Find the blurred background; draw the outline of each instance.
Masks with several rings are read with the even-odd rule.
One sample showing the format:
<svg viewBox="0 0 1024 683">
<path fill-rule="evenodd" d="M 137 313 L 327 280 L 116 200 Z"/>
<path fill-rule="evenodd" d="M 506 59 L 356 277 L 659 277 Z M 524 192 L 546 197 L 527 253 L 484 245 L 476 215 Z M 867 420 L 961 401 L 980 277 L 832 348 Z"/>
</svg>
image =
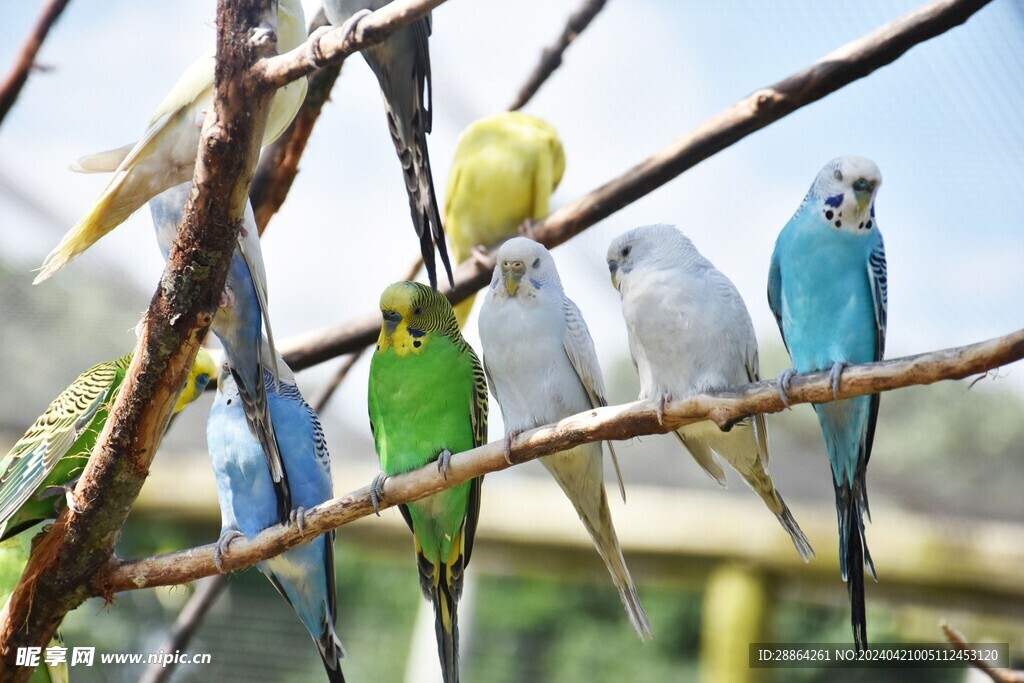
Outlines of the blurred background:
<svg viewBox="0 0 1024 683">
<path fill-rule="evenodd" d="M 604 255 L 609 241 L 625 229 L 654 222 L 675 223 L 737 286 L 749 307 L 760 340 L 762 376 L 772 378 L 789 364 L 764 294 L 773 241 L 826 161 L 847 152 L 873 157 L 884 173 L 877 208 L 890 266 L 888 358 L 970 343 L 1024 327 L 1024 220 L 1018 208 L 1024 147 L 1024 6 L 1018 0 L 996 0 L 961 27 L 916 47 L 898 61 L 743 140 L 554 251 L 564 284 L 588 319 L 615 403 L 634 400 L 638 389 Z M 725 491 L 705 476 L 671 437 L 648 436 L 618 445 L 629 504 L 611 497 L 616 527 L 656 636 L 643 644 L 632 634 L 607 575 L 568 502 L 537 462 L 489 476 L 466 598 L 460 610 L 464 679 L 480 681 L 720 681 L 738 660 L 748 681 L 964 681 L 970 674 L 960 670 L 746 670 L 746 641 L 848 642 L 848 596 L 838 574 L 833 494 L 817 421 L 807 405 L 768 418 L 773 447 L 772 474 L 818 553 L 804 566 L 775 520 L 735 475 Z M 114 0 L 73 0 L 47 40 L 35 71 L 0 131 L 0 363 L 7 370 L 0 400 L 0 449 L 6 451 L 49 402 L 87 366 L 126 353 L 163 268 L 147 210 L 140 212 L 53 279 L 33 288 L 32 271 L 99 193 L 107 178 L 72 174 L 66 167 L 79 156 L 135 140 L 177 75 L 214 42 L 213 0 L 142 3 Z M 1024 666 L 1024 502 L 1024 369 L 1017 363 L 981 380 L 899 390 L 885 395 L 869 475 L 873 520 L 866 533 L 880 580 L 867 586 L 871 641 L 940 641 L 943 618 L 975 641 L 1009 642 L 1017 666 Z M 612 178 L 749 92 L 786 77 L 843 44 L 915 8 L 915 0 L 866 0 L 860 3 L 611 0 L 525 110 L 554 124 L 566 149 L 567 171 L 553 202 L 558 207 Z M 360 57 L 349 58 L 303 158 L 299 177 L 263 239 L 275 333 L 279 340 L 375 310 L 380 290 L 403 274 L 416 255 L 406 199 L 375 80 Z M 504 110 L 579 0 L 450 1 L 435 11 L 431 51 L 436 105 L 429 149 L 440 196 L 459 132 L 471 121 Z M 339 632 L 347 648 L 350 681 L 437 680 L 433 635 L 417 585 L 411 542 L 397 511 L 338 530 Z M 173 681 L 319 681 L 322 668 L 303 628 L 262 577 L 252 570 L 235 575 L 187 651 L 212 653 L 212 665 L 179 668 Z M 175 420 L 121 541 L 121 556 L 136 557 L 214 541 L 220 521 L 204 440 L 210 395 Z M 69 646 L 95 646 L 98 652 L 155 652 L 192 587 L 121 594 L 110 606 L 91 600 L 68 617 L 64 633 Z M 367 359 L 358 363 L 323 413 L 338 494 L 367 484 L 378 469 L 366 417 Z M 0 4 L 0 70 L 6 71 L 41 8 L 41 1 Z M 137 681 L 140 666 L 74 667 L 73 681 Z M 305 396 L 318 395 L 340 360 L 298 374 Z M 503 434 L 498 405 L 492 402 L 491 439 Z M 466 337 L 479 349 L 474 313 Z M 320 3 L 304 2 L 310 19 Z"/>
</svg>

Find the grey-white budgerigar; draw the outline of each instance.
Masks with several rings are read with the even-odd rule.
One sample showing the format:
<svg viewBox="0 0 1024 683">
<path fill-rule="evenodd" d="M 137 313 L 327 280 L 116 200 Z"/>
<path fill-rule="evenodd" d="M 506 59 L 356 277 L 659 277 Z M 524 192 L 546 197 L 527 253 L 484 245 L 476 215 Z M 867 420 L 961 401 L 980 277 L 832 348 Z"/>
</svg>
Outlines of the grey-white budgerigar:
<svg viewBox="0 0 1024 683">
<path fill-rule="evenodd" d="M 506 242 L 497 253 L 497 265 L 480 313 L 479 326 L 485 368 L 491 389 L 501 408 L 506 430 L 506 450 L 517 433 L 607 404 L 603 379 L 591 335 L 577 305 L 565 295 L 553 258 L 543 245 L 520 236 Z M 571 501 L 605 563 L 631 623 L 641 640 L 651 635 L 651 628 L 626 564 L 612 521 L 603 476 L 602 445 L 598 441 L 540 459 Z"/>
<path fill-rule="evenodd" d="M 426 138 L 432 127 L 432 94 L 429 37 L 431 33 L 431 17 L 430 13 L 399 29 L 379 43 L 367 47 L 360 52 L 377 78 L 384 102 L 390 134 L 402 167 L 412 218 L 420 243 L 421 252 L 431 286 L 437 286 L 434 253 L 436 247 L 449 282 L 453 284 L 451 268 L 433 182 Z M 327 18 L 333 26 L 353 29 L 361 17 L 388 4 L 391 0 L 324 0 L 323 6 Z"/>
<path fill-rule="evenodd" d="M 759 380 L 758 348 L 752 322 L 743 300 L 732 282 L 697 251 L 690 240 L 670 224 L 636 227 L 613 240 L 606 255 L 613 284 L 620 293 L 631 353 L 642 385 L 639 399 L 658 401 L 663 407 L 668 401 L 718 389 L 742 385 Z M 775 486 L 767 469 L 769 458 L 768 436 L 763 414 L 739 422 L 726 432 L 709 420 L 679 428 L 675 435 L 703 469 L 721 485 L 726 485 L 725 473 L 715 454 L 726 460 L 758 494 L 788 532 L 798 553 L 806 562 L 815 553 Z"/>
</svg>

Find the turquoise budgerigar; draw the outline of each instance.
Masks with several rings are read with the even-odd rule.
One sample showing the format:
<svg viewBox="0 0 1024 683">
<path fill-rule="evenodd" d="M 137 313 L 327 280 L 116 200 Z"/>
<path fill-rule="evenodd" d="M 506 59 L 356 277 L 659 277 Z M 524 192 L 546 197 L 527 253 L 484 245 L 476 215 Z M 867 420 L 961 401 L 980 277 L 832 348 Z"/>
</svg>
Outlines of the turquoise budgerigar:
<svg viewBox="0 0 1024 683">
<path fill-rule="evenodd" d="M 788 382 L 794 372 L 830 371 L 835 392 L 844 366 L 883 359 L 887 321 L 887 272 L 884 245 L 875 216 L 875 198 L 882 179 L 875 162 L 860 156 L 845 156 L 832 160 L 821 170 L 799 208 L 780 233 L 772 256 L 768 286 L 768 299 L 795 367 L 781 374 L 777 384 L 785 401 Z M 843 580 L 847 581 L 852 610 L 852 624 L 855 643 L 859 650 L 867 646 L 864 582 L 864 564 L 875 577 L 874 567 L 865 542 L 863 516 L 869 512 L 866 485 L 866 468 L 871 454 L 879 408 L 878 394 L 815 405 L 831 467 L 838 515 L 840 565 Z"/>
<path fill-rule="evenodd" d="M 431 31 L 431 18 L 429 14 L 394 32 L 381 42 L 363 49 L 361 53 L 376 76 L 383 96 L 389 130 L 402 167 L 413 223 L 419 240 L 422 257 L 432 288 L 437 286 L 434 252 L 435 247 L 451 284 L 452 273 L 432 177 L 426 137 L 432 127 L 432 95 L 429 38 Z M 326 0 L 323 4 L 326 16 L 333 26 L 351 26 L 350 20 L 357 21 L 360 14 L 370 10 L 375 11 L 388 4 L 391 0 Z"/>
<path fill-rule="evenodd" d="M 207 438 L 211 460 L 215 474 L 222 517 L 222 527 L 216 555 L 218 566 L 229 549 L 230 542 L 240 536 L 251 538 L 267 528 L 290 520 L 280 516 L 277 498 L 261 446 L 250 430 L 233 374 L 225 363 L 219 378 L 217 394 L 207 425 Z M 340 661 L 345 654 L 335 631 L 336 595 L 334 572 L 334 532 L 331 531 L 256 565 L 293 609 L 316 643 L 329 679 L 332 683 L 344 682 Z M 319 420 L 300 394 L 284 361 L 279 361 L 282 377 L 278 384 L 268 371 L 263 375 L 270 410 L 277 427 L 277 435 L 296 508 L 289 517 L 301 528 L 304 511 L 332 498 L 329 454 Z"/>
<path fill-rule="evenodd" d="M 479 325 L 488 382 L 501 408 L 506 430 L 506 446 L 519 431 L 535 428 L 607 404 L 603 378 L 590 332 L 577 305 L 565 295 L 553 257 L 543 245 L 522 236 L 506 241 L 497 252 L 497 265 L 480 314 Z M 651 627 L 626 563 L 613 523 L 604 484 L 602 447 L 599 441 L 539 459 L 571 502 L 606 565 L 634 630 L 641 639 L 651 636 Z"/>
<path fill-rule="evenodd" d="M 68 232 L 46 258 L 34 282 L 38 283 L 50 277 L 116 227 L 158 193 L 188 180 L 192 177 L 197 156 L 202 126 L 211 112 L 215 79 L 215 56 L 212 51 L 200 58 L 187 69 L 157 108 L 140 140 L 120 148 L 82 157 L 71 169 L 85 173 L 113 173 L 111 180 L 84 216 Z M 269 144 L 287 129 L 305 98 L 307 79 L 301 78 L 280 88 L 272 100 L 262 141 L 263 146 Z M 282 54 L 301 45 L 308 38 L 301 0 L 278 0 L 276 21 L 277 49 Z"/>
<path fill-rule="evenodd" d="M 619 291 L 632 354 L 641 385 L 640 398 L 660 402 L 759 381 L 758 345 L 751 319 L 740 294 L 731 281 L 702 256 L 683 233 L 669 224 L 637 227 L 615 238 L 606 253 L 613 284 Z M 686 425 L 673 433 L 695 460 L 718 484 L 726 485 L 725 473 L 716 456 L 726 460 L 758 495 L 787 532 L 799 555 L 806 561 L 815 553 L 776 487 L 768 470 L 770 454 L 765 416 L 756 414 L 725 431 L 709 420 Z"/>
<path fill-rule="evenodd" d="M 368 405 L 371 427 L 382 470 L 370 487 L 376 509 L 386 477 L 408 472 L 434 462 L 446 474 L 450 456 L 486 443 L 488 406 L 486 378 L 477 356 L 461 334 L 451 304 L 436 290 L 416 282 L 398 282 L 385 289 L 380 300 L 383 323 L 369 370 Z M 462 592 L 465 570 L 470 560 L 479 513 L 482 476 L 411 503 L 399 507 L 413 534 L 421 591 L 433 603 L 439 658 L 445 683 L 459 682 L 457 604 Z"/>
<path fill-rule="evenodd" d="M 251 208 L 247 203 L 237 247 L 232 256 L 224 290 L 211 328 L 223 346 L 229 365 L 237 383 L 246 417 L 266 456 L 278 496 L 282 517 L 292 509 L 286 472 L 281 465 L 280 449 L 275 434 L 263 379 L 265 371 L 270 371 L 276 382 L 278 378 L 277 358 L 267 307 L 267 283 L 259 236 Z M 191 180 L 165 191 L 148 201 L 160 249 L 166 259 L 176 237 L 183 210 L 191 189 Z M 267 337 L 262 336 L 265 327 Z"/>
</svg>

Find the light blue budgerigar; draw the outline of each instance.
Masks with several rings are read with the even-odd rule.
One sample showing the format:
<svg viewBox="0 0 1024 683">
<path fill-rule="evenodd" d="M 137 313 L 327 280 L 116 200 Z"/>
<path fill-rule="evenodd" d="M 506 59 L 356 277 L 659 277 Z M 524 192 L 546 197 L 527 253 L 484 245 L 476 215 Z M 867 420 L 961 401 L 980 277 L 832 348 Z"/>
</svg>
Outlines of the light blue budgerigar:
<svg viewBox="0 0 1024 683">
<path fill-rule="evenodd" d="M 389 131 L 402 167 L 413 222 L 420 244 L 421 252 L 431 286 L 436 288 L 437 282 L 434 252 L 436 248 L 449 282 L 453 284 L 451 268 L 433 182 L 426 138 L 432 127 L 432 95 L 429 38 L 431 31 L 431 15 L 427 14 L 395 32 L 379 43 L 367 47 L 360 52 L 377 78 L 384 101 Z M 352 29 L 361 17 L 388 4 L 391 0 L 325 0 L 323 6 L 327 18 L 334 26 Z M 321 34 L 315 31 L 310 42 L 315 43 Z"/>
<path fill-rule="evenodd" d="M 282 458 L 268 406 L 268 401 L 263 379 L 265 371 L 270 371 L 277 384 L 278 372 L 277 357 L 268 313 L 266 276 L 257 227 L 251 207 L 247 203 L 237 249 L 233 252 L 225 287 L 211 328 L 221 343 L 238 386 L 243 407 L 250 427 L 261 444 L 274 479 L 281 519 L 287 516 L 293 508 L 286 471 L 281 466 Z M 191 188 L 190 180 L 165 191 L 150 200 L 149 204 L 160 250 L 166 259 L 173 244 Z"/>
<path fill-rule="evenodd" d="M 837 392 L 843 366 L 882 360 L 887 326 L 887 271 L 883 240 L 875 216 L 875 197 L 882 180 L 877 164 L 861 156 L 845 156 L 832 160 L 821 170 L 799 208 L 778 236 L 769 271 L 768 298 L 795 368 L 781 374 L 778 384 L 782 397 L 794 372 L 831 371 L 833 392 Z M 815 405 L 831 466 L 838 514 L 840 567 L 850 595 L 854 641 L 859 650 L 867 646 L 864 586 L 864 563 L 876 575 L 864 538 L 863 514 L 870 516 L 866 487 L 866 468 L 871 454 L 879 408 L 878 394 Z"/>
<path fill-rule="evenodd" d="M 233 372 L 225 363 L 219 377 L 217 395 L 207 423 L 207 442 L 216 479 L 222 518 L 221 536 L 217 544 L 217 563 L 228 552 L 230 542 L 240 536 L 252 538 L 265 529 L 281 522 L 276 493 L 261 446 L 250 430 Z M 335 631 L 336 593 L 334 574 L 334 532 L 329 532 L 258 564 L 259 569 L 292 607 L 318 647 L 329 681 L 336 683 L 345 681 L 340 664 L 344 651 Z M 290 518 L 301 528 L 304 511 L 331 498 L 333 491 L 328 450 L 318 418 L 302 397 L 284 360 L 279 358 L 280 382 L 276 383 L 269 372 L 264 372 L 264 384 L 294 502 L 297 506 Z"/>
</svg>

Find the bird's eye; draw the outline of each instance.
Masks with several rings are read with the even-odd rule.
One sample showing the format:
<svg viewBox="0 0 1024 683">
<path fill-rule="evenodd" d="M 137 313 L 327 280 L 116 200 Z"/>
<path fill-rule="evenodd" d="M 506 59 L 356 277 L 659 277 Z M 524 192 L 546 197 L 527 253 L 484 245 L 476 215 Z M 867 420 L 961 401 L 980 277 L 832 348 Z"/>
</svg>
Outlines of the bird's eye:
<svg viewBox="0 0 1024 683">
<path fill-rule="evenodd" d="M 533 269 L 539 268 L 541 261 L 539 257 L 532 263 L 532 268 L 535 268 Z"/>
<path fill-rule="evenodd" d="M 421 315 L 422 313 L 422 308 L 420 307 L 416 307 L 413 312 L 415 316 L 416 315 Z"/>
<path fill-rule="evenodd" d="M 863 178 L 860 178 L 854 182 L 852 186 L 855 191 L 860 192 L 864 192 L 869 190 L 869 185 L 867 180 Z"/>
<path fill-rule="evenodd" d="M 622 249 L 622 256 L 625 257 L 629 255 L 631 251 L 631 247 L 627 246 Z"/>
</svg>

